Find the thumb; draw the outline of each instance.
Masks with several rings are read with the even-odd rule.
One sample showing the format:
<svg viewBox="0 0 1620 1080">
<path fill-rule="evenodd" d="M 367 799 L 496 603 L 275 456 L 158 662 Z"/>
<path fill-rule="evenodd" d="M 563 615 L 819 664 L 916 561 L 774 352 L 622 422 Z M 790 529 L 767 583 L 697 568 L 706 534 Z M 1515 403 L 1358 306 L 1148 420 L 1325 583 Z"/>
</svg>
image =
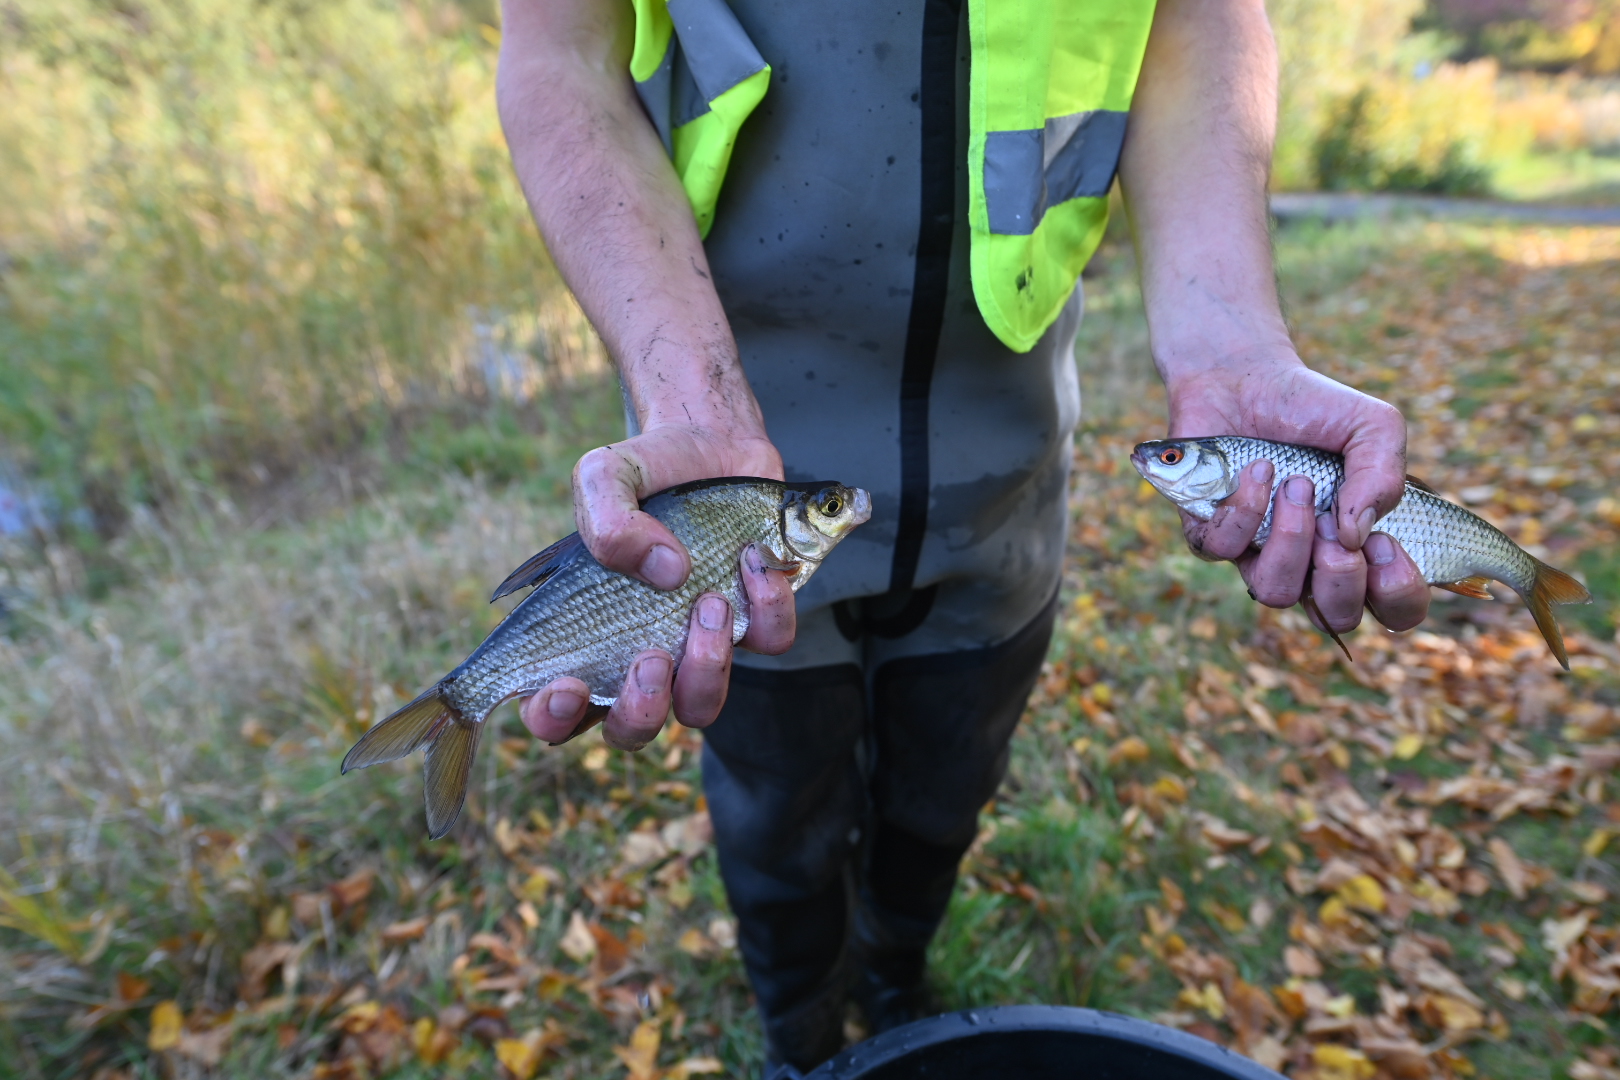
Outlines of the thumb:
<svg viewBox="0 0 1620 1080">
<path fill-rule="evenodd" d="M 661 589 L 672 590 L 684 583 L 691 571 L 690 554 L 667 527 L 638 507 L 648 470 L 633 449 L 623 443 L 590 451 L 577 462 L 572 479 L 576 524 L 587 547 L 601 565 Z"/>
<path fill-rule="evenodd" d="M 1337 518 L 1340 543 L 1347 549 L 1359 550 L 1373 530 L 1376 520 L 1396 507 L 1404 495 L 1406 452 L 1406 436 L 1404 420 L 1396 409 L 1382 402 L 1373 401 L 1359 417 L 1344 448 L 1345 478 L 1337 495 Z"/>
</svg>

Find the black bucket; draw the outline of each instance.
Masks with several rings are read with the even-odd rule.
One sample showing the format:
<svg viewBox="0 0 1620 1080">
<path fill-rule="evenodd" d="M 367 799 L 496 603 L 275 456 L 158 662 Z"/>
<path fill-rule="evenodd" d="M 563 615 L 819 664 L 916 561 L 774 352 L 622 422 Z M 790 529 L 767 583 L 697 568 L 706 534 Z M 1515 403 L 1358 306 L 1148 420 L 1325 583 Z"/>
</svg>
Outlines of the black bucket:
<svg viewBox="0 0 1620 1080">
<path fill-rule="evenodd" d="M 1277 1073 L 1213 1043 L 1167 1027 L 1111 1013 L 1071 1007 L 1021 1005 L 955 1012 L 914 1022 L 853 1046 L 816 1068 L 805 1080 L 1080 1080 L 1283 1080 Z"/>
</svg>

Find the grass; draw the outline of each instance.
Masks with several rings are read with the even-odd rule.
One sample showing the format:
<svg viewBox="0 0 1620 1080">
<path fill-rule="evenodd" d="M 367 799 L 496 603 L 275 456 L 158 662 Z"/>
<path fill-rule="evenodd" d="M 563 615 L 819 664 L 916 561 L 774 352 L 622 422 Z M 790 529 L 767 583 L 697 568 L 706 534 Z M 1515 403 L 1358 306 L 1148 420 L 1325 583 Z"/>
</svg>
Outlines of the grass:
<svg viewBox="0 0 1620 1080">
<path fill-rule="evenodd" d="M 5 8 L 0 66 L 0 456 L 44 491 L 49 526 L 0 548 L 0 1077 L 633 1077 L 750 1074 L 762 1053 L 704 825 L 695 733 L 673 729 L 640 756 L 610 754 L 591 737 L 551 751 L 499 713 L 462 824 L 443 842 L 425 840 L 414 761 L 338 778 L 335 762 L 369 723 L 456 663 L 500 614 L 483 601 L 492 582 L 569 527 L 567 472 L 580 451 L 619 431 L 620 403 L 595 339 L 550 272 L 506 164 L 490 98 L 496 15 L 481 3 L 21 3 Z M 1601 603 L 1567 616 L 1577 668 L 1556 676 L 1516 607 L 1444 601 L 1419 635 L 1358 634 L 1350 667 L 1294 614 L 1257 611 L 1232 573 L 1186 554 L 1169 507 L 1134 478 L 1124 453 L 1163 426 L 1128 249 L 1111 242 L 1088 278 L 1074 528 L 1059 636 L 931 959 L 947 1005 L 1062 1001 L 1159 1018 L 1318 1080 L 1377 1080 L 1382 1075 L 1607 1078 L 1614 1009 L 1596 980 L 1613 953 L 1620 811 L 1601 762 L 1620 725 L 1615 421 L 1620 239 L 1614 230 L 1487 229 L 1406 224 L 1283 229 L 1278 272 L 1301 350 L 1322 369 L 1400 403 L 1412 422 L 1413 469 L 1591 583 Z M 1414 981 L 1413 942 L 1478 992 L 1477 1017 Z M 1333 4 L 1287 6 L 1318 58 L 1344 47 Z M 1472 779 L 1532 800 L 1503 817 L 1435 785 Z M 1365 19 L 1352 70 L 1399 38 Z M 1514 892 L 1493 840 L 1523 858 Z M 1418 1068 L 1389 1048 L 1409 1036 L 1424 1050 Z"/>
<path fill-rule="evenodd" d="M 700 817 L 696 734 L 675 729 L 639 756 L 608 754 L 593 737 L 555 751 L 534 744 L 503 710 L 461 824 L 445 842 L 425 840 L 414 761 L 338 778 L 334 762 L 371 720 L 449 668 L 493 622 L 487 585 L 568 526 L 564 478 L 572 456 L 613 428 L 614 388 L 581 380 L 532 450 L 515 418 L 418 424 L 410 461 L 460 466 L 384 475 L 263 528 L 218 490 L 169 515 L 138 514 L 102 555 L 121 583 L 93 596 L 75 549 L 60 545 L 7 552 L 9 617 L 0 647 L 0 836 L 0 1070 L 19 1077 L 205 1075 L 521 1075 L 531 1054 L 547 1077 L 624 1076 L 621 1056 L 655 1036 L 660 1067 L 749 1073 L 761 1054 L 711 852 L 679 831 Z M 1432 1046 L 1436 1075 L 1558 1075 L 1604 1043 L 1604 1010 L 1573 1012 L 1572 983 L 1552 975 L 1542 924 L 1582 909 L 1613 925 L 1612 898 L 1583 907 L 1568 882 L 1620 890 L 1612 849 L 1585 851 L 1614 808 L 1603 778 L 1577 781 L 1555 813 L 1516 814 L 1500 824 L 1465 806 L 1404 801 L 1490 761 L 1506 777 L 1603 739 L 1620 698 L 1620 660 L 1602 640 L 1575 635 L 1576 677 L 1555 680 L 1522 615 L 1497 605 L 1438 605 L 1426 635 L 1394 640 L 1369 629 L 1351 638 L 1353 669 L 1295 615 L 1254 609 L 1235 576 L 1180 549 L 1172 511 L 1129 472 L 1124 451 L 1163 423 L 1125 251 L 1112 249 L 1092 283 L 1082 351 L 1088 417 L 1078 437 L 1075 533 L 1058 640 L 932 958 L 937 985 L 952 1008 L 1028 1000 L 1080 1004 L 1156 1018 L 1238 1046 L 1299 1076 L 1336 1077 L 1315 1047 L 1340 1047 L 1370 1068 L 1360 1035 L 1303 1036 L 1322 1011 L 1289 1020 L 1276 1005 L 1317 985 L 1370 1025 L 1400 976 L 1387 962 L 1401 935 L 1421 934 L 1481 996 L 1499 1035 L 1440 1031 L 1403 1012 L 1399 1023 Z M 1515 287 L 1545 300 L 1560 280 L 1608 288 L 1602 261 L 1523 270 L 1564 234 L 1412 226 L 1392 236 L 1361 229 L 1285 231 L 1279 258 L 1296 328 L 1326 366 L 1365 381 L 1396 365 L 1407 396 L 1427 392 L 1425 363 L 1386 355 L 1388 343 L 1447 342 L 1424 313 Z M 1312 829 L 1347 786 L 1423 845 L 1456 839 L 1470 877 L 1451 908 L 1335 917 L 1298 874 L 1320 872 L 1336 851 Z M 1546 876 L 1519 901 L 1505 892 L 1487 842 L 1501 837 Z M 1416 460 L 1444 460 L 1428 440 L 1469 449 L 1413 401 Z M 1428 887 L 1401 877 L 1376 849 L 1353 852 L 1392 889 Z M 1235 1004 L 1257 987 L 1277 1019 L 1246 1029 Z M 1305 979 L 1284 969 L 1283 948 L 1308 948 L 1323 974 Z M 1523 942 L 1504 968 L 1484 925 L 1502 924 Z M 156 1014 L 172 1000 L 183 1028 L 166 1044 Z M 1460 369 L 1494 371 L 1489 339 Z M 1567 527 L 1607 535 L 1597 508 Z M 1396 739 L 1415 732 L 1417 751 L 1395 757 Z M 1578 362 L 1565 375 L 1590 408 Z M 1545 332 L 1504 315 L 1527 341 Z"/>
</svg>

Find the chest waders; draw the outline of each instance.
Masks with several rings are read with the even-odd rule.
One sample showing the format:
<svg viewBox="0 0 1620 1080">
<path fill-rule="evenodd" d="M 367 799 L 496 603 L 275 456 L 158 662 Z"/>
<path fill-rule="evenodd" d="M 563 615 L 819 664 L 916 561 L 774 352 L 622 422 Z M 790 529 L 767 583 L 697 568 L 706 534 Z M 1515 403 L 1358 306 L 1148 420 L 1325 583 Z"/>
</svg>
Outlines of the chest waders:
<svg viewBox="0 0 1620 1080">
<path fill-rule="evenodd" d="M 1058 317 L 1103 235 L 1108 216 L 1107 195 L 1118 165 L 1127 118 L 1153 18 L 1154 0 L 969 0 L 966 13 L 972 52 L 968 153 L 972 288 L 980 313 L 993 333 L 1012 351 L 1027 352 Z M 712 228 L 719 193 L 742 125 L 766 93 L 772 71 L 723 0 L 634 0 L 636 27 L 630 75 L 675 164 L 703 236 Z"/>
</svg>

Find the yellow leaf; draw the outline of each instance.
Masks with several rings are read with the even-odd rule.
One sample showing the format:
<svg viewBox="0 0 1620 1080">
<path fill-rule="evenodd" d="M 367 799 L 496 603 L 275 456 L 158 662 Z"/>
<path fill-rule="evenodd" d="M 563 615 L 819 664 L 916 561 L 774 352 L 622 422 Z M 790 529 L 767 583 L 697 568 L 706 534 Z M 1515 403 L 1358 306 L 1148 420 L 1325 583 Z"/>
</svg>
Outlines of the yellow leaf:
<svg viewBox="0 0 1620 1080">
<path fill-rule="evenodd" d="M 540 1038 L 529 1038 L 523 1039 L 506 1038 L 495 1041 L 495 1053 L 498 1060 L 517 1080 L 531 1080 L 538 1068 L 544 1045 Z"/>
<path fill-rule="evenodd" d="M 172 1000 L 166 1000 L 156 1005 L 152 1010 L 147 1048 L 155 1052 L 170 1050 L 178 1045 L 182 1030 L 182 1014 L 176 1002 Z"/>
<path fill-rule="evenodd" d="M 1598 828 L 1593 831 L 1583 843 L 1582 850 L 1589 857 L 1596 858 L 1605 849 L 1612 838 L 1613 833 L 1605 828 Z"/>
<path fill-rule="evenodd" d="M 1327 1000 L 1322 1005 L 1322 1011 L 1328 1015 L 1341 1019 L 1345 1019 L 1355 1015 L 1356 1009 L 1355 998 L 1351 995 L 1345 994 Z"/>
<path fill-rule="evenodd" d="M 1215 982 L 1208 982 L 1200 990 L 1189 987 L 1182 990 L 1177 999 L 1178 1004 L 1205 1011 L 1212 1019 L 1219 1020 L 1226 1015 L 1226 1001 L 1220 988 Z"/>
<path fill-rule="evenodd" d="M 1074 739 L 1070 745 L 1073 750 L 1078 754 L 1083 755 L 1089 750 L 1092 745 L 1093 740 L 1088 737 L 1082 736 Z"/>
<path fill-rule="evenodd" d="M 1392 757 L 1403 761 L 1412 759 L 1422 750 L 1424 743 L 1422 736 L 1415 733 L 1406 733 L 1397 738 L 1392 747 Z"/>
<path fill-rule="evenodd" d="M 1351 915 L 1345 902 L 1335 895 L 1324 902 L 1319 909 L 1319 920 L 1323 926 L 1334 927 L 1350 920 Z"/>
<path fill-rule="evenodd" d="M 714 944 L 702 931 L 694 927 L 686 930 L 681 934 L 676 944 L 677 948 L 695 957 L 701 957 L 713 950 Z"/>
<path fill-rule="evenodd" d="M 1312 1048 L 1312 1056 L 1320 1080 L 1369 1080 L 1377 1074 L 1377 1068 L 1361 1051 L 1334 1044 L 1322 1044 Z"/>
<path fill-rule="evenodd" d="M 1384 911 L 1386 906 L 1386 897 L 1383 889 L 1377 880 L 1368 874 L 1359 874 L 1346 881 L 1336 890 L 1335 895 L 1346 907 L 1375 914 Z"/>
<path fill-rule="evenodd" d="M 659 1073 L 656 1063 L 661 1037 L 659 1021 L 649 1020 L 639 1024 L 632 1034 L 629 1047 L 615 1046 L 612 1050 L 628 1071 L 628 1080 L 656 1080 Z"/>
<path fill-rule="evenodd" d="M 688 1080 L 689 1076 L 704 1074 L 716 1074 L 724 1072 L 724 1065 L 719 1059 L 712 1057 L 692 1057 L 684 1060 L 671 1068 L 666 1075 L 666 1080 Z"/>
</svg>

